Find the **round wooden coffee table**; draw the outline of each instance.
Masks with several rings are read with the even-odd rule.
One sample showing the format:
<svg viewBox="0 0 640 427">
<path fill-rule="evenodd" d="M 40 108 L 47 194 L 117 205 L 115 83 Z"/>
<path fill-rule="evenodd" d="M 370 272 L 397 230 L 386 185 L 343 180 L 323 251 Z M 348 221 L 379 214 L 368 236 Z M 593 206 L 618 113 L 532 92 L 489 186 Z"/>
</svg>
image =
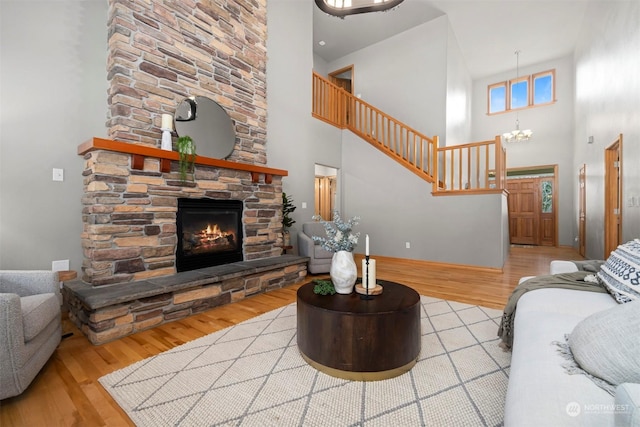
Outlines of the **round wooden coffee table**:
<svg viewBox="0 0 640 427">
<path fill-rule="evenodd" d="M 420 351 L 421 343 L 420 310 L 420 295 L 409 287 L 393 282 L 378 280 L 384 289 L 383 293 L 368 300 L 361 299 L 360 295 L 354 292 L 348 295 L 317 295 L 313 293 L 314 282 L 307 283 L 297 290 L 297 342 L 299 350 L 306 361 L 315 368 L 330 375 L 351 380 L 370 381 L 392 378 L 408 371 L 415 365 Z"/>
</svg>

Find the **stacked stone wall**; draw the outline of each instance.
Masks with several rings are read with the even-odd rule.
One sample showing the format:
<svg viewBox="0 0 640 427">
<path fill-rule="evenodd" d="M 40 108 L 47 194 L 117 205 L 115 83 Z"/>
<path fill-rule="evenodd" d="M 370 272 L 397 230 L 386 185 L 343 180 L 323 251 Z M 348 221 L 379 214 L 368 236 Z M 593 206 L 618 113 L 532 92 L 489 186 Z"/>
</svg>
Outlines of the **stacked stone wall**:
<svg viewBox="0 0 640 427">
<path fill-rule="evenodd" d="M 163 113 L 174 114 L 178 104 L 187 96 L 207 96 L 223 106 L 234 122 L 236 133 L 236 146 L 228 160 L 255 164 L 266 165 L 266 41 L 267 37 L 266 14 L 266 0 L 185 0 L 175 1 L 143 0 L 109 0 L 108 51 L 109 109 L 107 125 L 110 139 L 160 147 L 161 119 Z"/>
</svg>

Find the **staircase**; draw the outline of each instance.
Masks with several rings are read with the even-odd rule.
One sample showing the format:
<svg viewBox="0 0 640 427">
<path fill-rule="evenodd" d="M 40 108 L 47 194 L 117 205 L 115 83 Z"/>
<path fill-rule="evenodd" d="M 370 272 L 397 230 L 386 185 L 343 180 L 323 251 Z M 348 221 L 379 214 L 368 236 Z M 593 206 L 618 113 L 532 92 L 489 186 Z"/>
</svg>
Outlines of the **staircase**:
<svg viewBox="0 0 640 427">
<path fill-rule="evenodd" d="M 313 87 L 312 116 L 342 129 L 348 129 L 432 185 L 432 195 L 481 194 L 500 192 L 504 190 L 506 178 L 506 155 L 499 136 L 492 140 L 448 147 L 438 147 L 438 136 L 428 137 L 353 95 L 313 71 Z"/>
</svg>

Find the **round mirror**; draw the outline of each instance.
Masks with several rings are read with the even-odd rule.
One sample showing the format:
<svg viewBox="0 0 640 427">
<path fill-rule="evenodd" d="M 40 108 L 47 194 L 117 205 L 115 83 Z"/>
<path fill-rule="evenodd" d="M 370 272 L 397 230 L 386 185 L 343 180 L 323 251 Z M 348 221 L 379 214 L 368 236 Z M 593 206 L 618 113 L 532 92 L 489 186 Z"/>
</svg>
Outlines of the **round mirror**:
<svg viewBox="0 0 640 427">
<path fill-rule="evenodd" d="M 232 153 L 235 145 L 235 133 L 233 121 L 222 107 L 214 101 L 205 96 L 188 97 L 180 103 L 175 113 L 175 126 L 178 136 L 190 136 L 196 144 L 196 155 L 213 158 L 224 159 Z"/>
</svg>

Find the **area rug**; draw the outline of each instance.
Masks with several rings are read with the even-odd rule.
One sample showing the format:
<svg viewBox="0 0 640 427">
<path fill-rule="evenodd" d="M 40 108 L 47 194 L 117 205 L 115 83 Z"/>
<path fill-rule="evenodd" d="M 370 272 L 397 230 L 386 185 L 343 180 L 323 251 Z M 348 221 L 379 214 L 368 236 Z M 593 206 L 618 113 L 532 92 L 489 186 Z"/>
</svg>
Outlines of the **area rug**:
<svg viewBox="0 0 640 427">
<path fill-rule="evenodd" d="M 296 343 L 296 307 L 294 303 L 185 344 L 104 376 L 99 380 L 137 426 L 477 426 L 501 426 L 511 355 L 501 349 L 496 335 L 502 312 L 498 310 L 421 296 L 422 347 L 418 362 L 409 372 L 393 379 L 369 382 L 350 381 L 331 377 L 312 368 L 300 356 Z"/>
</svg>

